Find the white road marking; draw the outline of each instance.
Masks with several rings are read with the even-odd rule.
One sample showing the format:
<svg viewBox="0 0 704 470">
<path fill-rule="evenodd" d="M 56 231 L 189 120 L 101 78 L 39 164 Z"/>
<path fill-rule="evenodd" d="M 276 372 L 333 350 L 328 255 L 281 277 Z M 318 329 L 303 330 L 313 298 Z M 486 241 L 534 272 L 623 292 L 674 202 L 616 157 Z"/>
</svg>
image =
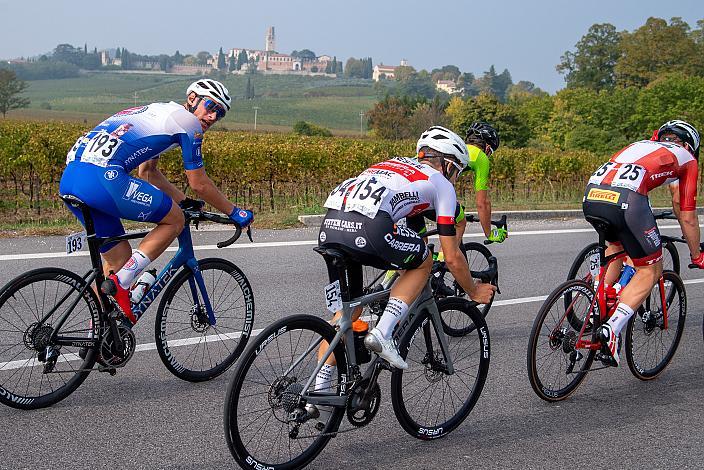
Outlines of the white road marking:
<svg viewBox="0 0 704 470">
<path fill-rule="evenodd" d="M 241 337 L 241 332 L 194 337 L 170 341 L 168 346 L 171 348 L 196 344 L 204 342 L 212 342 L 221 341 L 227 339 L 235 339 Z M 42 364 L 37 362 L 35 357 L 31 358 L 6 362 L 0 362 L 0 372 L 23 367 L 31 367 Z M 546 300 L 548 295 L 501 300 L 495 301 L 491 306 L 502 306 L 538 302 Z M 135 352 L 156 350 L 156 343 L 146 343 L 137 345 Z M 77 354 L 71 353 L 60 356 L 60 362 L 76 361 L 80 359 Z M 683 280 L 683 284 L 697 284 L 704 283 L 704 278 L 697 279 Z M 251 337 L 257 336 L 263 329 L 252 329 Z M 362 318 L 368 321 L 371 317 Z"/>
<path fill-rule="evenodd" d="M 221 249 L 214 245 L 198 245 L 193 247 L 195 251 L 238 249 L 251 249 L 284 247 L 301 246 L 310 246 L 318 244 L 317 240 L 302 240 L 298 241 L 289 241 L 267 242 L 249 243 L 235 244 L 225 248 Z M 67 255 L 65 252 L 46 252 L 19 254 L 0 255 L 0 261 L 58 258 L 83 257 L 90 256 L 86 250 Z M 577 229 L 543 230 L 517 231 L 511 231 L 509 236 L 557 235 L 575 233 L 583 233 L 594 232 L 594 228 L 581 228 Z M 482 238 L 485 236 L 480 233 L 473 233 L 469 234 L 465 234 L 464 238 Z M 666 226 L 659 226 L 660 230 L 680 228 L 678 225 L 668 225 Z M 165 252 L 176 252 L 179 247 L 168 247 Z M 437 239 L 437 236 L 433 236 L 432 239 Z M 699 226 L 704 228 L 704 223 Z"/>
</svg>

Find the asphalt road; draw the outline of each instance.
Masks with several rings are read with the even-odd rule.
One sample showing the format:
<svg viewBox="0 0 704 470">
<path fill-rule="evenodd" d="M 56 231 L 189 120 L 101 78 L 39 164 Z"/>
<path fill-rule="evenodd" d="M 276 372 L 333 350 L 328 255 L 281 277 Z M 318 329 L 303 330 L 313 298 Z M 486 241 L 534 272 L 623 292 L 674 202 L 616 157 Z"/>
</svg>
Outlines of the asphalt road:
<svg viewBox="0 0 704 470">
<path fill-rule="evenodd" d="M 547 404 L 535 396 L 528 382 L 525 361 L 529 331 L 541 302 L 524 299 L 548 294 L 564 278 L 575 254 L 596 236 L 582 220 L 519 222 L 510 224 L 511 236 L 504 244 L 490 247 L 500 262 L 502 301 L 518 300 L 493 306 L 488 318 L 492 344 L 491 368 L 481 399 L 463 425 L 443 440 L 426 442 L 411 438 L 398 426 L 389 400 L 389 374 L 380 379 L 383 399 L 379 413 L 370 426 L 335 438 L 310 467 L 319 469 L 348 467 L 397 469 L 472 467 L 505 468 L 587 467 L 596 468 L 700 468 L 704 458 L 704 390 L 702 326 L 704 306 L 704 284 L 696 282 L 686 284 L 689 308 L 684 337 L 670 367 L 657 380 L 646 383 L 633 378 L 626 366 L 592 373 L 571 398 L 558 404 Z M 139 352 L 115 377 L 93 372 L 74 394 L 51 408 L 27 412 L 0 406 L 0 468 L 231 468 L 236 466 L 225 444 L 222 422 L 224 396 L 229 373 L 207 383 L 194 384 L 181 381 L 168 373 L 154 350 Z M 231 260 L 242 268 L 254 288 L 256 307 L 255 328 L 263 328 L 275 320 L 294 313 L 324 314 L 322 287 L 327 283 L 323 259 L 311 250 L 317 232 L 312 229 L 255 232 L 255 245 L 241 240 L 234 248 L 196 250 L 198 257 L 218 256 Z M 49 257 L 44 253 L 61 253 L 65 241 L 60 237 L 0 239 L 0 285 L 25 270 L 45 266 L 60 266 L 83 273 L 88 267 L 87 256 Z M 153 342 L 154 311 L 149 311 L 135 328 L 139 345 Z M 200 231 L 193 236 L 195 246 L 211 245 L 229 235 L 216 231 Z M 704 273 L 684 270 L 684 280 L 704 279 Z M 687 250 L 681 245 L 682 260 L 687 260 Z M 665 229 L 664 233 L 677 234 L 677 229 Z"/>
</svg>

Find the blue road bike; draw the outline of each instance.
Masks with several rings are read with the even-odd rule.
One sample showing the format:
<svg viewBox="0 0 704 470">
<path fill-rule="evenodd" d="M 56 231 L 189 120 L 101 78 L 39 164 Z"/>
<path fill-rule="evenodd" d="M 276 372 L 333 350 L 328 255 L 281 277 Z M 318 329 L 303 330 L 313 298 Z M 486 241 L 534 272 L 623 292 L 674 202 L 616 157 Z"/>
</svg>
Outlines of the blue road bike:
<svg viewBox="0 0 704 470">
<path fill-rule="evenodd" d="M 150 232 L 133 233 L 109 238 L 97 238 L 88 207 L 75 196 L 61 196 L 64 201 L 82 211 L 86 225 L 86 236 L 92 267 L 83 277 L 59 267 L 36 269 L 18 276 L 0 290 L 0 402 L 15 408 L 32 409 L 53 405 L 71 394 L 94 369 L 113 375 L 131 359 L 137 347 L 135 335 L 113 300 L 98 288 L 105 279 L 99 249 L 104 243 L 141 238 Z M 234 263 L 218 258 L 195 259 L 189 226 L 206 220 L 234 225 L 235 235 L 217 245 L 220 249 L 233 243 L 241 236 L 242 228 L 226 217 L 201 210 L 201 204 L 184 209 L 186 224 L 178 238 L 179 248 L 174 256 L 158 275 L 154 284 L 132 308 L 138 319 L 164 290 L 155 321 L 155 346 L 163 363 L 176 377 L 193 382 L 209 380 L 223 373 L 235 362 L 245 347 L 252 330 L 254 315 L 253 291 L 243 272 Z"/>
</svg>

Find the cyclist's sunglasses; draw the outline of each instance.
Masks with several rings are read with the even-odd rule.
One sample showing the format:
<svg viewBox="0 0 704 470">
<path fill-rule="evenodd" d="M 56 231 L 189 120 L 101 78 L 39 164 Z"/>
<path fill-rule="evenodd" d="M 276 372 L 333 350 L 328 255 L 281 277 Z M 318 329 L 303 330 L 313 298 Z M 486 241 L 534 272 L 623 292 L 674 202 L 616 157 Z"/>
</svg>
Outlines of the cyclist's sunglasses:
<svg viewBox="0 0 704 470">
<path fill-rule="evenodd" d="M 226 114 L 226 110 L 218 103 L 211 99 L 207 98 L 203 98 L 203 102 L 205 109 L 209 112 L 216 112 L 216 119 L 219 120 L 223 118 Z"/>
<path fill-rule="evenodd" d="M 457 170 L 457 176 L 459 177 L 461 173 L 462 173 L 464 169 L 460 164 L 455 161 L 454 160 L 445 158 L 444 161 L 452 164 Z"/>
</svg>

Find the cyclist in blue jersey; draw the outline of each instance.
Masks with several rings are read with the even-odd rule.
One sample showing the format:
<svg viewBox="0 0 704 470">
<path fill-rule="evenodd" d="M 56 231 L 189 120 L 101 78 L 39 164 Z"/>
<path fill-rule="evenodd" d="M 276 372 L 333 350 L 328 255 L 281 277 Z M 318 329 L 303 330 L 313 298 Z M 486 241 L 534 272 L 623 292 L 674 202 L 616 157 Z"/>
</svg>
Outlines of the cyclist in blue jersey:
<svg viewBox="0 0 704 470">
<path fill-rule="evenodd" d="M 139 274 L 170 245 L 184 227 L 185 220 L 179 204 L 186 200 L 186 195 L 166 179 L 157 167 L 158 157 L 171 148 L 180 147 L 189 187 L 201 198 L 244 227 L 253 221 L 253 212 L 236 207 L 218 189 L 204 170 L 201 148 L 203 134 L 230 110 L 232 101 L 225 86 L 218 81 L 203 78 L 188 86 L 186 103 L 155 103 L 122 111 L 106 119 L 91 131 L 79 138 L 67 155 L 67 165 L 60 181 L 60 193 L 74 195 L 88 205 L 95 223 L 96 234 L 100 237 L 118 236 L 125 233 L 120 219 L 150 222 L 158 224 L 142 241 L 134 253 L 127 241 L 103 245 L 101 249 L 108 283 L 114 283 L 116 288 L 115 299 L 129 321 L 135 323 L 130 306 L 129 289 Z M 79 220 L 85 225 L 80 209 L 69 207 Z M 137 178 L 129 175 L 134 169 L 138 169 Z"/>
</svg>

